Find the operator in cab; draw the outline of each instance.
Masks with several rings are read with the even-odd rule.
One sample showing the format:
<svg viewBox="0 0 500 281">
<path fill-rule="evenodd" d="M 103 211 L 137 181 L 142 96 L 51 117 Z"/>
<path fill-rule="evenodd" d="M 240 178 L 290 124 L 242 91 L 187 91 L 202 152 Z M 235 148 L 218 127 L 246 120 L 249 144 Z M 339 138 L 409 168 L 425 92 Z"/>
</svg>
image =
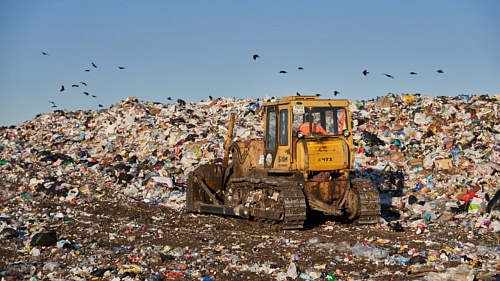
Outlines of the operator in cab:
<svg viewBox="0 0 500 281">
<path fill-rule="evenodd" d="M 327 133 L 325 129 L 319 124 L 317 124 L 314 122 L 310 122 L 308 113 L 307 112 L 304 116 L 304 118 L 305 122 L 300 125 L 298 129 L 301 132 L 305 135 L 309 135 L 309 134 L 312 130 L 312 133 L 320 133 L 324 135 L 328 134 Z"/>
</svg>

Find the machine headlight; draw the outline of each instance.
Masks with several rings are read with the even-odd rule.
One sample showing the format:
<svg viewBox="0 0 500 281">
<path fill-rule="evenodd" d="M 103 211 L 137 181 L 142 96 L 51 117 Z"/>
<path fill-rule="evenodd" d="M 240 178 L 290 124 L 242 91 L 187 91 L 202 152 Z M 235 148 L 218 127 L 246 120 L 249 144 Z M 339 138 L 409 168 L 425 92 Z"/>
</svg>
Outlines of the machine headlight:
<svg viewBox="0 0 500 281">
<path fill-rule="evenodd" d="M 349 137 L 351 135 L 349 130 L 345 129 L 342 131 L 343 136 L 345 137 Z"/>
<path fill-rule="evenodd" d="M 302 138 L 304 135 L 302 131 L 298 131 L 297 136 L 298 138 Z"/>
</svg>

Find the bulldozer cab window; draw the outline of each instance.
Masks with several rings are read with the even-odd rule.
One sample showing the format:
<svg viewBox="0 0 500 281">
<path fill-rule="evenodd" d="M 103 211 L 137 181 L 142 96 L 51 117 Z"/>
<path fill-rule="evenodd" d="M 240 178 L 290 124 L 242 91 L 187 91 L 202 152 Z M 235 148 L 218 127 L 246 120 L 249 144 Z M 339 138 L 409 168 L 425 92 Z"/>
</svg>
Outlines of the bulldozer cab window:
<svg viewBox="0 0 500 281">
<path fill-rule="evenodd" d="M 306 134 L 318 132 L 321 131 L 323 135 L 325 130 L 327 135 L 335 135 L 342 134 L 342 130 L 347 129 L 346 118 L 347 113 L 345 108 L 339 107 L 313 107 L 311 108 L 305 108 L 304 114 L 293 114 L 292 129 L 294 133 L 298 131 L 300 126 L 302 128 L 303 124 L 309 124 L 309 129 Z"/>
<path fill-rule="evenodd" d="M 279 124 L 280 128 L 280 135 L 279 144 L 282 146 L 287 146 L 288 144 L 288 110 L 286 109 L 280 111 L 280 120 Z"/>
<path fill-rule="evenodd" d="M 269 110 L 267 113 L 266 127 L 267 131 L 267 142 L 266 146 L 267 150 L 274 150 L 276 149 L 277 141 L 277 137 L 276 139 L 277 133 L 277 112 L 274 110 Z"/>
</svg>

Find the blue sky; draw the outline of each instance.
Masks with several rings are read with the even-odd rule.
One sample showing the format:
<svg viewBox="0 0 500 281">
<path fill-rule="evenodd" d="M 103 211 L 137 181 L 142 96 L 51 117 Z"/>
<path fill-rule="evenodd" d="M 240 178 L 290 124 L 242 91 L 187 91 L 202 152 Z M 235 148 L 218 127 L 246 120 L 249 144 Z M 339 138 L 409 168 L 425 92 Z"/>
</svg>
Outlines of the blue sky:
<svg viewBox="0 0 500 281">
<path fill-rule="evenodd" d="M 500 1 L 294 1 L 168 1 L 26 0 L 22 1 L 0 1 L 0 125 L 18 125 L 40 113 L 48 113 L 55 109 L 79 110 L 106 108 L 132 95 L 144 101 L 168 103 L 167 97 L 181 98 L 188 102 L 198 102 L 209 97 L 262 98 L 267 95 L 277 97 L 296 94 L 320 94 L 331 99 L 334 91 L 340 91 L 339 97 L 354 100 L 375 98 L 390 93 L 420 93 L 424 95 L 500 94 Z M 362 73 L 364 68 L 370 72 L 366 77 Z M 260 58 L 253 60 L 252 54 L 259 54 Z M 53 108 L 49 101 L 54 101 L 58 108 Z M 67 89 L 60 93 L 61 84 Z M 386 77 L 384 73 L 392 75 L 394 79 Z"/>
</svg>

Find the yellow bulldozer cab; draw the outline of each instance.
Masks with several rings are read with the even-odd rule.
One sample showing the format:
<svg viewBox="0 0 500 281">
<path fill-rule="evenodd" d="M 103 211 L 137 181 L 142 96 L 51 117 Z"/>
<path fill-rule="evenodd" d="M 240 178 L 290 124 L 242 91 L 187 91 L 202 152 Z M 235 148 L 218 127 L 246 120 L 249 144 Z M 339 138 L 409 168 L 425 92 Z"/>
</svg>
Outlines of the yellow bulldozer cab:
<svg viewBox="0 0 500 281">
<path fill-rule="evenodd" d="M 281 173 L 288 172 L 295 172 L 342 171 L 352 168 L 354 150 L 353 146 L 351 120 L 348 100 L 342 100 L 320 99 L 316 96 L 291 96 L 264 105 L 265 119 L 265 129 L 264 168 L 271 172 Z"/>
</svg>

